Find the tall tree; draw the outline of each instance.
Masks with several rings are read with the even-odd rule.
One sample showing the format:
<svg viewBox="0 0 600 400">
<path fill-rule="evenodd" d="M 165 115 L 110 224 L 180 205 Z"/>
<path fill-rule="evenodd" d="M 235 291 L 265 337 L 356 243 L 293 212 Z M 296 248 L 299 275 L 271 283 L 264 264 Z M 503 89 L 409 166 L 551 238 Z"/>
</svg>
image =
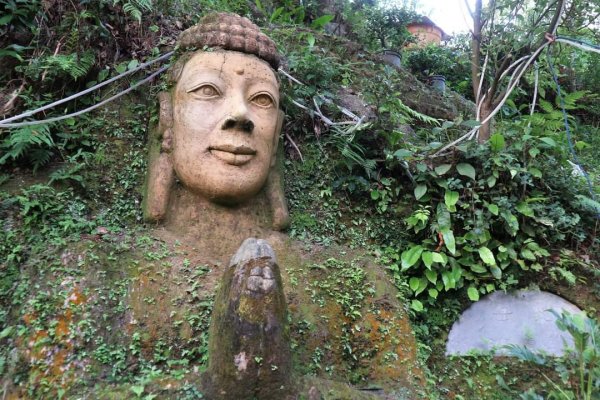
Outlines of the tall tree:
<svg viewBox="0 0 600 400">
<path fill-rule="evenodd" d="M 482 143 L 490 138 L 490 120 L 523 74 L 539 56 L 544 48 L 550 43 L 564 17 L 568 0 L 538 0 L 534 2 L 527 0 L 493 0 L 485 7 L 482 0 L 476 0 L 473 9 L 466 0 L 466 3 L 473 20 L 471 69 L 473 94 L 478 108 L 478 117 L 482 124 L 479 130 L 478 139 Z M 578 1 L 572 1 L 570 5 L 572 9 Z"/>
</svg>

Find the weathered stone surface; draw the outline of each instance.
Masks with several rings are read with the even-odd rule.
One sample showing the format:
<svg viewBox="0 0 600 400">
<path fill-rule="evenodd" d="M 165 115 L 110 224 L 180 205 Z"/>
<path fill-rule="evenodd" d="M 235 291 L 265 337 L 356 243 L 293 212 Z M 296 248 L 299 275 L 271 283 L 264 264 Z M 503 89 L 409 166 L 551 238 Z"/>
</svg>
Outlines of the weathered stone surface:
<svg viewBox="0 0 600 400">
<path fill-rule="evenodd" d="M 288 225 L 289 219 L 276 162 L 279 135 L 284 115 L 279 109 L 279 85 L 275 72 L 279 58 L 272 41 L 247 19 L 234 15 L 221 13 L 207 16 L 199 24 L 183 32 L 178 43 L 180 49 L 201 48 L 205 45 L 219 47 L 213 51 L 199 51 L 181 56 L 171 70 L 174 88 L 160 95 L 160 122 L 151 139 L 144 211 L 147 220 L 173 222 L 181 218 L 192 223 L 203 218 L 212 205 L 220 205 L 235 209 L 243 209 L 238 218 L 251 220 L 251 225 L 282 229 Z M 264 213 L 264 202 L 269 212 L 267 218 L 255 218 L 256 214 Z"/>
<path fill-rule="evenodd" d="M 496 354 L 506 354 L 501 346 L 514 344 L 526 347 L 534 351 L 543 351 L 549 354 L 559 356 L 563 354 L 563 343 L 572 344 L 572 340 L 568 334 L 560 331 L 555 324 L 555 317 L 547 310 L 551 309 L 560 313 L 563 310 L 573 313 L 578 313 L 582 310 L 560 297 L 547 292 L 523 290 L 508 294 L 501 292 L 495 292 L 474 304 L 463 313 L 458 321 L 453 325 L 448 338 L 446 354 L 451 355 L 465 354 L 472 350 L 481 351 L 492 351 Z"/>
<path fill-rule="evenodd" d="M 229 399 L 250 400 L 255 398 L 263 400 L 287 399 L 292 394 L 290 341 L 287 323 L 287 309 L 280 272 L 272 249 L 266 241 L 249 237 L 241 246 L 231 260 L 229 267 L 225 272 L 216 299 L 212 317 L 209 346 L 209 366 L 204 379 L 205 391 L 210 399 Z"/>
</svg>

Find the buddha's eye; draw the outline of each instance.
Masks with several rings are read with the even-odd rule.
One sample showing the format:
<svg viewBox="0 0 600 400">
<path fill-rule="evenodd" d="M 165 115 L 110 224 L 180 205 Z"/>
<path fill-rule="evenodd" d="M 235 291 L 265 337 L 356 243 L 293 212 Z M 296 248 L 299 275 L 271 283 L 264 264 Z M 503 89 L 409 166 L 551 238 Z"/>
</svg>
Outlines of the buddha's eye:
<svg viewBox="0 0 600 400">
<path fill-rule="evenodd" d="M 211 98 L 215 97 L 220 96 L 220 92 L 219 91 L 214 85 L 210 84 L 203 84 L 198 87 L 190 91 L 191 92 L 199 97 L 204 98 Z"/>
<path fill-rule="evenodd" d="M 268 94 L 263 92 L 264 93 L 259 93 L 253 96 L 250 100 L 252 103 L 260 107 L 267 108 L 268 108 L 272 107 L 275 103 L 275 102 L 272 96 Z"/>
</svg>

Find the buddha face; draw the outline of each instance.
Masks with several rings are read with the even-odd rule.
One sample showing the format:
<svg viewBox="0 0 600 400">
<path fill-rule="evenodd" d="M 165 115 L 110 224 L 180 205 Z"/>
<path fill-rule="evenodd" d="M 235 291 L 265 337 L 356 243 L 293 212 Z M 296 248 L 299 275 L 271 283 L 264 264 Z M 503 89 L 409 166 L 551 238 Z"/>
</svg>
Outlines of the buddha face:
<svg viewBox="0 0 600 400">
<path fill-rule="evenodd" d="M 182 184 L 190 190 L 215 202 L 230 204 L 242 202 L 256 195 L 265 184 L 271 167 L 274 162 L 278 138 L 279 88 L 274 72 L 267 63 L 252 55 L 229 51 L 197 52 L 184 66 L 173 95 L 173 140 L 172 161 L 174 169 Z"/>
</svg>

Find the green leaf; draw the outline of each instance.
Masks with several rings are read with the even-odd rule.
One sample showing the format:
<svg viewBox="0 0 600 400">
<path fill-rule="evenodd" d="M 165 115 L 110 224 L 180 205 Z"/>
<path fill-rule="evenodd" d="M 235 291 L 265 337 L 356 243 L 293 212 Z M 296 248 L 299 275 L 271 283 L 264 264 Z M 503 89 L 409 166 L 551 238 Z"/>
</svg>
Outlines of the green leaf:
<svg viewBox="0 0 600 400">
<path fill-rule="evenodd" d="M 128 70 L 132 70 L 136 68 L 139 64 L 139 61 L 134 59 L 129 62 L 127 68 Z"/>
<path fill-rule="evenodd" d="M 334 16 L 335 15 L 328 15 L 326 14 L 314 20 L 311 24 L 311 28 L 314 29 L 318 30 L 322 28 L 327 24 L 333 20 Z"/>
<path fill-rule="evenodd" d="M 138 385 L 140 386 L 131 386 L 130 389 L 136 396 L 140 397 L 144 391 L 145 389 L 146 388 L 142 385 Z"/>
<path fill-rule="evenodd" d="M 420 281 L 419 278 L 415 277 L 411 277 L 409 281 L 409 286 L 412 291 L 415 292 L 419 289 L 420 285 Z"/>
<path fill-rule="evenodd" d="M 415 187 L 414 192 L 415 197 L 418 201 L 427 191 L 427 186 L 424 184 L 420 184 Z"/>
<path fill-rule="evenodd" d="M 423 262 L 427 269 L 430 269 L 433 263 L 433 255 L 432 253 L 428 251 L 424 251 L 421 256 L 421 258 Z"/>
<path fill-rule="evenodd" d="M 435 285 L 437 281 L 437 272 L 432 270 L 426 270 L 425 273 L 426 278 L 433 284 Z"/>
<path fill-rule="evenodd" d="M 424 308 L 422 303 L 418 300 L 414 299 L 416 300 L 412 300 L 411 305 L 411 307 L 414 311 L 419 312 L 423 311 Z"/>
<path fill-rule="evenodd" d="M 421 245 L 416 245 L 404 251 L 401 255 L 401 261 L 402 265 L 401 270 L 404 271 L 416 264 L 419 260 L 422 253 L 424 249 Z"/>
<path fill-rule="evenodd" d="M 428 292 L 429 296 L 434 299 L 437 299 L 439 293 L 437 289 L 433 288 L 432 288 L 428 290 Z"/>
<path fill-rule="evenodd" d="M 488 272 L 486 268 L 479 264 L 472 264 L 470 267 L 471 271 L 475 272 L 476 273 L 483 274 Z"/>
<path fill-rule="evenodd" d="M 507 230 L 511 236 L 515 236 L 517 233 L 519 229 L 519 225 L 518 220 L 513 214 L 507 211 L 503 211 L 500 215 L 505 220 L 507 224 L 506 228 Z"/>
<path fill-rule="evenodd" d="M 523 249 L 520 253 L 522 257 L 526 259 L 531 261 L 535 261 L 536 259 L 536 257 L 532 251 L 526 248 L 527 249 Z"/>
<path fill-rule="evenodd" d="M 530 206 L 525 202 L 520 202 L 515 207 L 517 211 L 526 216 L 530 217 L 534 217 L 534 213 Z"/>
<path fill-rule="evenodd" d="M 467 291 L 468 296 L 471 301 L 478 301 L 479 299 L 479 292 L 474 286 L 470 286 Z"/>
<path fill-rule="evenodd" d="M 456 167 L 459 174 L 465 176 L 469 177 L 474 180 L 475 180 L 476 174 L 474 167 L 470 164 L 466 163 L 458 163 Z"/>
<path fill-rule="evenodd" d="M 482 261 L 488 265 L 496 265 L 496 262 L 493 254 L 491 250 L 484 246 L 478 249 L 478 252 Z"/>
<path fill-rule="evenodd" d="M 452 167 L 452 164 L 441 164 L 434 169 L 437 174 L 441 176 L 448 172 Z"/>
<path fill-rule="evenodd" d="M 445 271 L 441 273 L 442 279 L 442 280 L 445 290 L 447 291 L 455 286 L 455 284 L 454 280 L 450 271 Z"/>
<path fill-rule="evenodd" d="M 416 291 L 415 289 L 415 296 L 417 296 L 421 293 L 426 289 L 428 285 L 428 281 L 424 278 L 419 278 L 419 285 L 417 289 Z"/>
<path fill-rule="evenodd" d="M 454 191 L 446 190 L 445 193 L 444 197 L 445 203 L 449 211 L 456 211 L 456 210 L 455 206 L 459 198 L 459 193 Z"/>
<path fill-rule="evenodd" d="M 447 209 L 444 204 L 438 203 L 436 210 L 436 217 L 438 226 L 440 231 L 451 229 L 452 225 L 451 216 L 450 212 Z"/>
<path fill-rule="evenodd" d="M 127 69 L 127 63 L 125 62 L 123 62 L 119 64 L 115 67 L 116 72 L 120 74 L 124 73 Z"/>
<path fill-rule="evenodd" d="M 5 338 L 12 334 L 14 327 L 12 326 L 8 326 L 10 327 L 7 327 L 0 332 L 0 339 L 4 339 Z"/>
<path fill-rule="evenodd" d="M 539 104 L 540 108 L 547 113 L 550 113 L 555 110 L 554 109 L 551 103 L 545 100 L 541 99 L 540 98 Z"/>
<path fill-rule="evenodd" d="M 455 255 L 456 249 L 456 247 L 455 238 L 452 230 L 448 229 L 444 229 L 441 233 L 445 243 L 445 245 L 449 252 L 453 255 Z"/>
<path fill-rule="evenodd" d="M 446 265 L 448 260 L 445 254 L 436 252 L 432 252 L 433 263 L 434 261 L 443 265 Z"/>
<path fill-rule="evenodd" d="M 489 176 L 487 179 L 487 184 L 489 188 L 491 188 L 495 186 L 497 178 L 494 176 Z"/>
<path fill-rule="evenodd" d="M 315 42 L 316 40 L 314 35 L 312 34 L 308 34 L 307 39 L 308 46 L 312 48 L 315 44 Z"/>
<path fill-rule="evenodd" d="M 374 200 L 378 200 L 380 197 L 380 192 L 377 190 L 372 190 L 371 193 L 371 198 Z"/>
<path fill-rule="evenodd" d="M 13 18 L 13 14 L 7 14 L 1 17 L 0 18 L 0 26 L 5 25 L 7 25 Z"/>
<path fill-rule="evenodd" d="M 541 137 L 540 140 L 541 141 L 546 144 L 550 147 L 554 147 L 556 146 L 556 142 L 551 138 L 547 137 Z"/>
<path fill-rule="evenodd" d="M 413 152 L 410 151 L 405 149 L 399 149 L 393 153 L 393 157 L 397 158 L 399 160 L 404 160 L 404 159 L 413 155 Z"/>
<path fill-rule="evenodd" d="M 276 9 L 270 17 L 270 22 L 273 22 L 283 13 L 284 9 L 283 7 L 280 7 Z"/>
<path fill-rule="evenodd" d="M 497 152 L 505 148 L 505 140 L 503 135 L 499 133 L 495 134 L 491 135 L 489 139 L 490 146 L 493 151 Z"/>
<path fill-rule="evenodd" d="M 534 148 L 530 148 L 528 152 L 531 157 L 534 158 L 538 155 L 540 154 L 540 150 L 536 147 L 532 147 Z"/>
<path fill-rule="evenodd" d="M 502 276 L 502 272 L 500 268 L 495 265 L 491 265 L 493 266 L 490 266 L 490 271 L 494 277 L 494 278 L 499 280 Z"/>
<path fill-rule="evenodd" d="M 534 167 L 530 167 L 528 170 L 531 175 L 536 178 L 542 178 L 542 173 L 539 169 Z"/>
<path fill-rule="evenodd" d="M 498 216 L 499 211 L 499 207 L 495 204 L 488 204 L 487 208 L 493 215 Z"/>
<path fill-rule="evenodd" d="M 416 169 L 420 172 L 425 172 L 429 169 L 428 168 L 427 164 L 421 162 L 416 164 Z"/>
</svg>

